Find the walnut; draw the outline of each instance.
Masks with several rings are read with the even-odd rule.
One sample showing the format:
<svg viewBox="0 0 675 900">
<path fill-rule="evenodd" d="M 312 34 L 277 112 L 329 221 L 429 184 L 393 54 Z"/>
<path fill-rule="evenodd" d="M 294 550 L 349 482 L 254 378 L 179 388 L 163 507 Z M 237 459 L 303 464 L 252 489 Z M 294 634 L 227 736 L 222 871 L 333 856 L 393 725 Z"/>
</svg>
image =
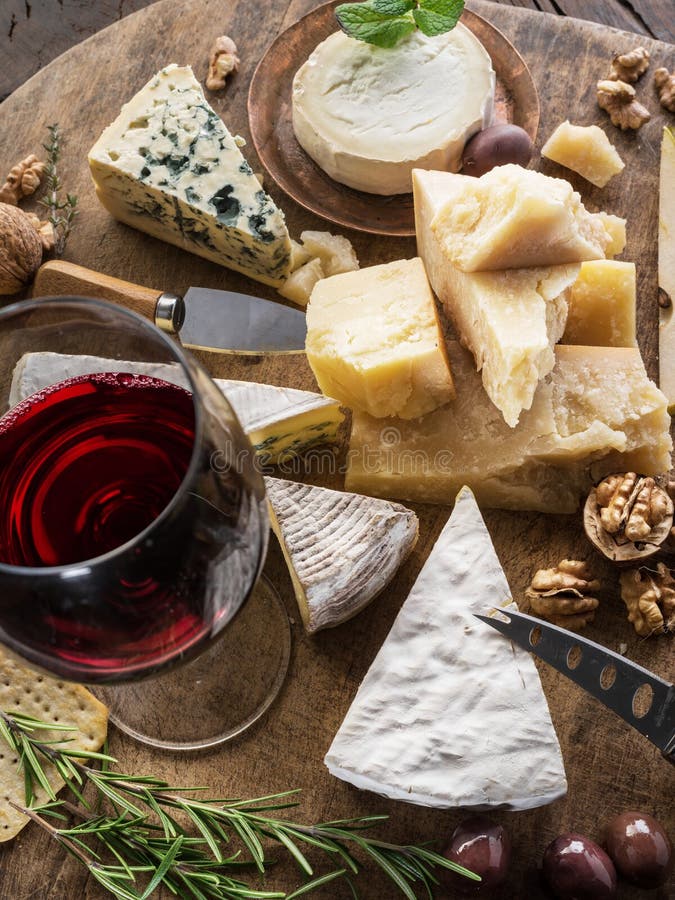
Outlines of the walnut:
<svg viewBox="0 0 675 900">
<path fill-rule="evenodd" d="M 650 54 L 644 47 L 638 47 L 627 53 L 615 55 L 612 61 L 611 69 L 608 78 L 612 80 L 635 83 L 646 70 L 649 66 Z"/>
<path fill-rule="evenodd" d="M 675 73 L 670 74 L 666 68 L 657 68 L 654 73 L 654 82 L 657 89 L 661 105 L 670 112 L 675 112 Z"/>
<path fill-rule="evenodd" d="M 226 78 L 238 69 L 240 62 L 236 45 L 228 36 L 222 36 L 217 38 L 211 51 L 209 62 L 209 69 L 205 84 L 209 90 L 216 91 L 224 88 L 226 84 Z"/>
<path fill-rule="evenodd" d="M 46 167 L 35 155 L 30 155 L 13 167 L 7 176 L 5 184 L 0 189 L 0 201 L 8 204 L 17 205 L 19 200 L 34 193 L 39 186 Z"/>
<path fill-rule="evenodd" d="M 600 107 L 607 111 L 613 124 L 623 130 L 632 129 L 637 130 L 651 118 L 649 111 L 637 101 L 635 90 L 631 85 L 621 81 L 605 80 L 597 83 L 597 100 Z"/>
<path fill-rule="evenodd" d="M 595 611 L 599 604 L 598 599 L 590 595 L 600 589 L 600 581 L 593 579 L 588 564 L 582 561 L 564 559 L 553 569 L 541 569 L 536 572 L 526 593 L 532 612 L 556 625 L 578 632 L 594 619 Z"/>
<path fill-rule="evenodd" d="M 655 478 L 629 472 L 607 476 L 590 493 L 584 509 L 584 525 L 587 536 L 596 548 L 613 562 L 634 564 L 636 560 L 648 558 L 658 552 L 668 537 L 673 524 L 673 501 L 664 487 Z"/>
<path fill-rule="evenodd" d="M 24 213 L 38 233 L 42 243 L 43 251 L 48 252 L 54 249 L 55 243 L 55 235 L 52 223 L 48 221 L 41 221 L 37 215 L 30 212 Z"/>
<path fill-rule="evenodd" d="M 0 295 L 15 294 L 32 280 L 42 260 L 42 244 L 39 234 L 24 212 L 16 206 L 0 202 Z"/>
<path fill-rule="evenodd" d="M 645 568 L 625 570 L 620 576 L 621 596 L 628 610 L 628 618 L 638 635 L 645 637 L 660 633 L 675 632 L 675 580 L 671 572 L 665 564 L 658 563 L 655 570 Z"/>
</svg>

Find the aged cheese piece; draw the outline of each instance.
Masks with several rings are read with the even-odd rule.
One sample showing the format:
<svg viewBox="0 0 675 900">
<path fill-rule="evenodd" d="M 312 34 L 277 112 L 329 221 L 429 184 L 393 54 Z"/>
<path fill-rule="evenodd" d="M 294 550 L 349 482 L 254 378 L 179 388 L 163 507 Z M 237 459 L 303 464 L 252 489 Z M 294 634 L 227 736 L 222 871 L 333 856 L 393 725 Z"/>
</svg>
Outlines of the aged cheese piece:
<svg viewBox="0 0 675 900">
<path fill-rule="evenodd" d="M 610 238 L 610 242 L 606 249 L 605 254 L 607 258 L 615 257 L 623 251 L 626 245 L 626 220 L 618 216 L 606 213 L 601 211 L 597 214 L 601 219 L 604 226 Z"/>
<path fill-rule="evenodd" d="M 580 197 L 566 180 L 550 177 L 514 164 L 494 168 L 479 178 L 445 172 L 424 173 L 420 171 L 413 174 L 416 208 L 419 189 L 433 190 L 433 215 L 429 215 L 428 227 L 441 247 L 445 259 L 465 272 L 554 265 L 604 257 L 612 239 L 601 216 L 587 212 Z"/>
<path fill-rule="evenodd" d="M 634 263 L 611 260 L 596 260 L 582 263 L 578 277 L 570 289 L 568 317 L 562 341 L 567 344 L 598 346 L 636 346 L 636 271 Z"/>
<path fill-rule="evenodd" d="M 659 322 L 659 379 L 661 388 L 666 395 L 670 412 L 675 414 L 675 316 L 673 309 L 675 302 L 675 129 L 666 127 L 663 131 L 661 150 L 658 246 L 659 298 L 660 311 Z"/>
<path fill-rule="evenodd" d="M 284 552 L 305 629 L 310 633 L 340 624 L 358 613 L 388 584 L 417 541 L 418 521 L 415 513 L 398 504 L 353 494 L 267 477 L 265 481 L 270 507 L 271 524 Z"/>
<path fill-rule="evenodd" d="M 307 358 L 323 392 L 352 408 L 366 411 L 377 417 L 397 415 L 403 418 L 417 418 L 449 401 L 454 395 L 451 375 L 434 300 L 421 259 L 415 258 L 381 265 L 333 276 L 315 284 L 307 311 Z"/>
<path fill-rule="evenodd" d="M 543 156 L 576 172 L 597 187 L 604 187 L 610 179 L 623 170 L 625 165 L 606 133 L 598 125 L 582 126 L 574 125 L 566 120 L 556 128 L 541 150 Z"/>
<path fill-rule="evenodd" d="M 162 70 L 123 107 L 117 119 L 106 128 L 90 152 L 89 163 L 99 199 L 112 215 L 124 223 L 270 285 L 279 286 L 290 271 L 291 244 L 284 218 L 248 165 L 231 134 L 207 102 L 190 68 L 171 65 Z"/>
<path fill-rule="evenodd" d="M 531 656 L 473 617 L 510 602 L 510 590 L 472 492 L 465 488 L 459 493 L 453 511 L 362 684 L 326 756 L 325 763 L 333 775 L 393 799 L 440 808 L 454 807 L 526 809 L 546 804 L 564 795 L 567 787 L 562 756 L 536 668 Z"/>
<path fill-rule="evenodd" d="M 317 445 L 336 442 L 338 430 L 344 418 L 336 401 L 311 392 L 243 381 L 215 379 L 215 383 L 225 395 L 232 406 L 251 442 L 264 463 L 274 464 L 301 453 Z M 115 360 L 89 356 L 37 352 L 24 355 L 16 366 L 12 382 L 9 401 L 11 405 L 54 383 L 83 374 L 110 371 L 131 371 L 188 386 L 181 372 L 176 366 Z"/>
<path fill-rule="evenodd" d="M 670 470 L 672 446 L 665 397 L 647 377 L 638 348 L 597 348 L 559 345 L 556 349 L 557 363 L 549 378 L 540 385 L 531 408 L 515 428 L 508 427 L 482 390 L 468 354 L 453 342 L 449 348 L 457 394 L 453 402 L 418 421 L 408 422 L 398 419 L 378 420 L 361 413 L 354 413 L 346 482 L 347 489 L 378 496 L 425 502 L 450 503 L 462 484 L 469 484 L 483 506 L 558 513 L 574 512 L 594 481 L 613 471 L 638 471 L 653 475 Z"/>
<path fill-rule="evenodd" d="M 323 170 L 335 180 L 356 189 L 378 194 L 405 193 L 411 191 L 411 170 L 416 167 L 458 170 L 465 141 L 492 122 L 495 78 L 488 53 L 468 29 L 460 24 L 450 32 L 430 37 L 417 30 L 392 48 L 380 48 L 337 32 L 321 42 L 295 76 L 293 87 L 293 127 L 299 143 Z"/>
<path fill-rule="evenodd" d="M 561 338 L 567 317 L 567 292 L 579 273 L 577 264 L 544 268 L 517 269 L 500 272 L 464 272 L 449 262 L 446 250 L 432 226 L 436 213 L 444 201 L 444 185 L 449 174 L 416 170 L 414 174 L 415 217 L 418 248 L 432 286 L 466 346 L 472 351 L 486 392 L 509 425 L 515 426 L 522 411 L 530 408 L 537 385 L 554 365 L 553 345 Z"/>
</svg>

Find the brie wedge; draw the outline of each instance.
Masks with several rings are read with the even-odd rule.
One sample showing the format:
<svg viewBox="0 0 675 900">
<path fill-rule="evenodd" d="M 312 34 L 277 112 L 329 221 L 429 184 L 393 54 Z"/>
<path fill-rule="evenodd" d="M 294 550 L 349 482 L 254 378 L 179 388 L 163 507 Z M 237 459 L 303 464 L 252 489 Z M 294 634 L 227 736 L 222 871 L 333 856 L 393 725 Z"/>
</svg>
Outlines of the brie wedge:
<svg viewBox="0 0 675 900">
<path fill-rule="evenodd" d="M 524 809 L 544 805 L 564 795 L 567 788 L 562 756 L 536 668 L 530 655 L 475 618 L 473 613 L 487 613 L 511 600 L 508 585 L 473 495 L 466 487 L 460 491 L 452 513 L 357 694 L 324 760 L 331 773 L 355 785 L 394 799 L 440 808 L 454 807 Z"/>
<path fill-rule="evenodd" d="M 287 562 L 305 629 L 310 633 L 340 624 L 360 612 L 391 580 L 416 543 L 418 532 L 418 520 L 414 512 L 399 504 L 354 494 L 267 477 L 265 481 L 270 508 L 270 520 Z"/>
<path fill-rule="evenodd" d="M 263 464 L 274 464 L 302 453 L 315 446 L 336 442 L 339 428 L 344 418 L 337 401 L 312 392 L 236 380 L 214 379 L 215 383 L 226 397 Z M 84 374 L 111 371 L 126 371 L 159 378 L 189 388 L 182 372 L 177 366 L 166 364 L 120 361 L 91 356 L 37 352 L 24 355 L 15 368 L 9 398 L 9 407 L 52 384 Z"/>
<path fill-rule="evenodd" d="M 464 146 L 470 137 L 493 121 L 495 78 L 488 53 L 470 30 L 459 23 L 452 31 L 429 38 L 417 29 L 393 48 L 381 48 L 336 32 L 320 43 L 295 76 L 293 86 L 293 127 L 299 144 L 331 178 L 358 190 L 385 195 L 411 192 L 411 172 L 414 167 L 458 171 Z"/>
</svg>

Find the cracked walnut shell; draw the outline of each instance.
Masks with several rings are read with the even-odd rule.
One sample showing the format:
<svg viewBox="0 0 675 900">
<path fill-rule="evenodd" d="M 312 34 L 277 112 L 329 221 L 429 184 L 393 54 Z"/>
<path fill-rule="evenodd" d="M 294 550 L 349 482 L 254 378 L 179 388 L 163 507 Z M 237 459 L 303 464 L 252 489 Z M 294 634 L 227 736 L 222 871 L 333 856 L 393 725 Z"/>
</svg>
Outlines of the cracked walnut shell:
<svg viewBox="0 0 675 900">
<path fill-rule="evenodd" d="M 611 80 L 616 80 L 626 82 L 636 82 L 649 66 L 650 54 L 645 48 L 640 46 L 632 50 L 627 53 L 615 55 L 612 61 L 611 69 L 608 78 Z"/>
<path fill-rule="evenodd" d="M 620 575 L 621 596 L 628 610 L 628 619 L 633 625 L 637 634 L 646 638 L 659 633 L 675 632 L 675 579 L 665 564 L 658 563 L 655 570 L 644 568 L 626 570 Z"/>
<path fill-rule="evenodd" d="M 584 509 L 584 528 L 587 536 L 596 549 L 613 562 L 621 564 L 634 564 L 656 554 L 668 538 L 673 524 L 673 501 L 664 487 L 654 477 L 628 472 L 606 476 L 589 494 Z"/>
<path fill-rule="evenodd" d="M 599 600 L 591 595 L 600 589 L 600 581 L 593 579 L 588 563 L 581 561 L 564 559 L 555 568 L 538 570 L 533 577 L 530 587 L 526 590 L 526 597 L 533 613 L 561 627 L 578 632 L 594 619 Z"/>
<path fill-rule="evenodd" d="M 16 294 L 32 280 L 42 260 L 42 242 L 37 230 L 23 211 L 16 206 L 0 202 L 0 295 Z"/>
<path fill-rule="evenodd" d="M 637 101 L 635 89 L 628 83 L 621 81 L 605 80 L 597 83 L 597 104 L 608 113 L 613 124 L 623 130 L 631 129 L 637 130 L 646 122 L 650 120 L 651 115 L 645 107 Z"/>
</svg>

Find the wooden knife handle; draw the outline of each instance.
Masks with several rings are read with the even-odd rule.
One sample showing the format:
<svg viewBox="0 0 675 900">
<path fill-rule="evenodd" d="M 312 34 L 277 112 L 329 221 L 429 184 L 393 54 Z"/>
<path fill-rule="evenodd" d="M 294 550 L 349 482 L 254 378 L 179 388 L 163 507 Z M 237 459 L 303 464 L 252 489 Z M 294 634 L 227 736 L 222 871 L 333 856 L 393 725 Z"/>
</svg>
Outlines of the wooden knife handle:
<svg viewBox="0 0 675 900">
<path fill-rule="evenodd" d="M 69 262 L 60 260 L 53 260 L 43 264 L 38 270 L 33 287 L 33 297 L 63 296 L 67 295 L 103 299 L 124 307 L 150 320 L 169 333 L 178 333 L 184 317 L 184 306 L 181 298 L 97 272 Z"/>
</svg>

